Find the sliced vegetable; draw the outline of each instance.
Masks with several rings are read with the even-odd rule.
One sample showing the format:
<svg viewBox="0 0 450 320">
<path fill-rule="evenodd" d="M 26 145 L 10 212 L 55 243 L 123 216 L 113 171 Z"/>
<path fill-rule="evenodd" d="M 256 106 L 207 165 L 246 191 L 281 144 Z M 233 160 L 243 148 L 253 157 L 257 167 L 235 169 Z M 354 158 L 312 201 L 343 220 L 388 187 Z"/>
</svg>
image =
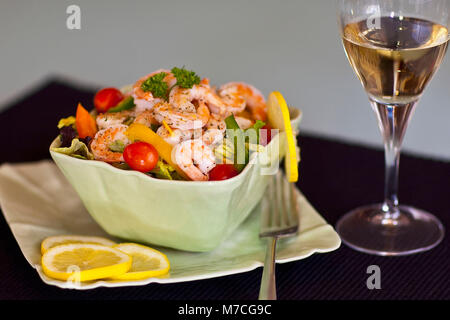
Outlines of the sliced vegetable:
<svg viewBox="0 0 450 320">
<path fill-rule="evenodd" d="M 154 146 L 148 143 L 140 141 L 128 145 L 123 151 L 123 155 L 125 162 L 129 165 L 131 169 L 142 172 L 147 172 L 151 171 L 155 167 L 158 160 L 158 153 Z"/>
<path fill-rule="evenodd" d="M 152 131 L 156 132 L 160 126 L 159 124 L 151 124 L 150 127 Z"/>
<path fill-rule="evenodd" d="M 266 124 L 265 122 L 260 120 L 256 120 L 256 121 L 252 127 L 251 128 L 255 129 L 253 130 L 258 130 L 264 127 Z"/>
<path fill-rule="evenodd" d="M 65 126 L 60 129 L 60 139 L 61 143 L 60 147 L 70 147 L 71 144 L 73 139 L 77 137 L 77 133 L 75 129 L 71 126 Z"/>
<path fill-rule="evenodd" d="M 75 124 L 75 120 L 76 120 L 74 116 L 68 116 L 70 117 L 60 119 L 57 126 L 58 128 L 59 129 L 60 129 L 67 126 L 71 126 Z"/>
<path fill-rule="evenodd" d="M 87 146 L 89 150 L 91 150 L 90 146 L 91 142 L 92 144 L 93 138 L 94 137 L 88 136 L 84 138 L 79 138 L 79 140 Z"/>
<path fill-rule="evenodd" d="M 227 139 L 230 139 L 234 144 L 234 165 L 238 172 L 242 171 L 248 162 L 249 160 L 249 152 L 245 142 L 245 136 L 244 131 L 240 128 L 233 115 L 231 115 L 225 119 L 227 130 Z"/>
<path fill-rule="evenodd" d="M 127 163 L 123 162 L 119 162 L 115 163 L 110 163 L 113 167 L 124 170 L 129 170 L 131 169 Z"/>
<path fill-rule="evenodd" d="M 76 139 L 76 138 L 72 140 L 70 147 L 54 147 L 50 149 L 52 151 L 64 154 L 81 159 L 93 160 L 94 158 L 93 154 L 91 153 L 86 145 L 78 139 Z"/>
<path fill-rule="evenodd" d="M 124 99 L 124 97 L 121 91 L 115 88 L 105 88 L 100 90 L 99 90 L 96 94 L 94 98 L 94 105 L 97 111 L 101 113 L 105 113 L 106 112 L 111 108 L 115 106 Z"/>
<path fill-rule="evenodd" d="M 110 151 L 123 153 L 125 148 L 125 145 L 123 141 L 119 140 L 115 140 L 114 142 L 109 145 L 109 149 Z"/>
<path fill-rule="evenodd" d="M 128 137 L 131 141 L 141 141 L 146 142 L 154 146 L 158 152 L 161 158 L 171 165 L 182 178 L 186 180 L 190 180 L 184 172 L 179 168 L 177 164 L 172 161 L 172 146 L 148 127 L 142 124 L 134 123 L 128 129 L 126 133 Z"/>
<path fill-rule="evenodd" d="M 256 122 L 249 128 L 244 131 L 247 132 L 250 130 L 254 130 L 256 133 L 256 141 L 248 141 L 253 144 L 258 144 L 260 140 L 260 129 L 264 127 L 266 125 L 265 122 L 264 122 L 260 120 L 256 120 Z"/>
<path fill-rule="evenodd" d="M 137 118 L 133 116 L 129 116 L 121 123 L 128 126 L 132 124 L 135 120 Z"/>
<path fill-rule="evenodd" d="M 235 167 L 236 166 L 234 166 L 230 164 L 217 164 L 209 173 L 209 180 L 213 181 L 217 181 L 229 179 L 239 174 L 239 173 Z"/>
<path fill-rule="evenodd" d="M 97 128 L 96 123 L 94 119 L 86 109 L 79 103 L 77 108 L 76 115 L 76 121 L 75 121 L 78 134 L 80 138 L 84 138 L 88 136 L 94 137 L 97 131 Z"/>
<path fill-rule="evenodd" d="M 107 112 L 114 113 L 114 112 L 118 112 L 128 110 L 134 107 L 135 107 L 134 100 L 132 96 L 128 96 L 121 101 L 115 106 L 107 110 Z"/>
<path fill-rule="evenodd" d="M 178 180 L 179 176 L 174 168 L 170 165 L 166 163 L 162 160 L 158 160 L 158 161 L 155 167 L 155 168 L 150 172 L 156 176 L 156 178 L 162 179 L 173 180 Z"/>
<path fill-rule="evenodd" d="M 225 121 L 227 129 L 235 130 L 239 130 L 240 128 L 234 116 L 235 115 L 231 115 L 225 119 Z"/>
</svg>

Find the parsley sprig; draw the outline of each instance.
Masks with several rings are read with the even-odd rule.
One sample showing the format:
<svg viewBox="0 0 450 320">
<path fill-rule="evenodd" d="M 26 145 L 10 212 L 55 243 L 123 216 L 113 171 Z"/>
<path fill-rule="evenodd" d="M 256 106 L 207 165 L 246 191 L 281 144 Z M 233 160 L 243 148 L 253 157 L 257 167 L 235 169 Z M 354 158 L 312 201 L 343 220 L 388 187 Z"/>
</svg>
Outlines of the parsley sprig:
<svg viewBox="0 0 450 320">
<path fill-rule="evenodd" d="M 175 67 L 171 69 L 172 74 L 176 77 L 177 81 L 175 85 L 177 85 L 182 88 L 189 89 L 193 87 L 193 85 L 197 85 L 199 84 L 201 80 L 199 76 L 193 71 L 187 70 L 183 67 L 181 68 Z"/>
<path fill-rule="evenodd" d="M 199 84 L 201 80 L 199 76 L 193 71 L 187 70 L 183 67 L 181 68 L 175 67 L 171 69 L 171 72 L 177 80 L 173 86 L 169 88 L 167 84 L 164 80 L 167 75 L 165 72 L 161 72 L 152 76 L 147 79 L 142 83 L 141 88 L 144 92 L 151 92 L 154 97 L 168 99 L 170 91 L 176 86 L 186 89 L 190 89 L 195 85 Z"/>
<path fill-rule="evenodd" d="M 155 97 L 162 98 L 166 99 L 167 97 L 168 86 L 164 79 L 168 73 L 162 72 L 152 76 L 147 79 L 142 83 L 141 88 L 144 92 L 148 92 L 150 91 L 153 95 Z"/>
</svg>

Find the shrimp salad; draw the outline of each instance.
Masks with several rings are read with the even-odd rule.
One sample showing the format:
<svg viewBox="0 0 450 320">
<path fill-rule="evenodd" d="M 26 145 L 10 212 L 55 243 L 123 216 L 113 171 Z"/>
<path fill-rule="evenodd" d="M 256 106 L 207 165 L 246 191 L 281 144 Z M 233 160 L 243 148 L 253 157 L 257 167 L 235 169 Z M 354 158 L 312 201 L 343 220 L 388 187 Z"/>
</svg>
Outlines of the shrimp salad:
<svg viewBox="0 0 450 320">
<path fill-rule="evenodd" d="M 133 85 L 121 90 L 114 88 L 104 88 L 97 92 L 94 98 L 94 109 L 89 112 L 79 103 L 76 111 L 76 115 L 61 119 L 58 124 L 60 144 L 51 150 L 82 159 L 102 161 L 121 169 L 136 170 L 160 179 L 201 181 L 229 179 L 239 174 L 248 163 L 250 154 L 270 141 L 271 128 L 266 124 L 267 114 L 266 102 L 262 93 L 252 85 L 242 82 L 231 82 L 218 87 L 210 85 L 209 79 L 200 77 L 193 71 L 175 67 L 170 70 L 160 69 L 137 80 Z"/>
</svg>

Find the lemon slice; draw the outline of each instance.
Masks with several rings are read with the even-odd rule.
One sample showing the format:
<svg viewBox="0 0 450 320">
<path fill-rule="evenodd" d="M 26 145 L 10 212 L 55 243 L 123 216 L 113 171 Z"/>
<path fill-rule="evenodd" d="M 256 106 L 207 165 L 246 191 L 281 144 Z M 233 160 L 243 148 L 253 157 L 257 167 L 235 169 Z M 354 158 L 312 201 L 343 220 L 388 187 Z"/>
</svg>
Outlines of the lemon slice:
<svg viewBox="0 0 450 320">
<path fill-rule="evenodd" d="M 132 257 L 132 266 L 128 272 L 111 278 L 117 280 L 137 280 L 164 275 L 164 274 L 168 273 L 170 266 L 169 261 L 164 254 L 154 249 L 142 245 L 131 243 L 125 243 L 114 246 L 114 248 L 124 252 Z"/>
<path fill-rule="evenodd" d="M 60 236 L 52 236 L 47 238 L 42 241 L 41 246 L 41 253 L 43 254 L 49 249 L 59 245 L 68 244 L 78 243 L 93 244 L 99 244 L 107 246 L 112 246 L 116 244 L 116 243 L 108 239 L 100 237 L 89 236 L 73 235 L 62 235 Z"/>
<path fill-rule="evenodd" d="M 271 127 L 285 132 L 287 141 L 285 164 L 286 176 L 289 182 L 296 182 L 298 179 L 298 159 L 296 147 L 297 145 L 296 140 L 291 125 L 289 110 L 285 100 L 280 92 L 275 91 L 270 93 L 267 103 L 268 109 L 268 120 Z"/>
<path fill-rule="evenodd" d="M 77 244 L 68 244 L 56 246 L 46 251 L 41 260 L 42 267 L 45 274 L 49 277 L 61 280 L 72 280 L 87 281 L 117 276 L 125 273 L 131 268 L 132 262 L 132 257 L 119 250 L 104 245 L 76 243 Z"/>
</svg>

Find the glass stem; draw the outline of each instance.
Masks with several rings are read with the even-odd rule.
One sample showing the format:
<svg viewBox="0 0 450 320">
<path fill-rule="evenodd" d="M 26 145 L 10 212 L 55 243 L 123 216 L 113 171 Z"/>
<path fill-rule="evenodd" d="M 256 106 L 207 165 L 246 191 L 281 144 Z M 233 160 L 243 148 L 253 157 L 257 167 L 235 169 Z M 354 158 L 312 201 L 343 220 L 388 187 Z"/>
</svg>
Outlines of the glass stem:
<svg viewBox="0 0 450 320">
<path fill-rule="evenodd" d="M 387 137 L 390 138 L 384 141 L 385 155 L 385 177 L 384 198 L 383 211 L 390 215 L 396 215 L 398 204 L 398 198 L 397 194 L 398 190 L 398 181 L 399 165 L 400 151 L 401 145 L 398 145 L 393 137 Z"/>
<path fill-rule="evenodd" d="M 377 116 L 379 127 L 383 137 L 385 152 L 385 197 L 383 207 L 385 214 L 385 219 L 397 219 L 399 215 L 398 206 L 398 199 L 397 195 L 398 189 L 399 162 L 401 145 L 412 114 L 416 105 L 416 101 L 404 104 L 387 104 L 371 101 L 372 106 Z"/>
</svg>

